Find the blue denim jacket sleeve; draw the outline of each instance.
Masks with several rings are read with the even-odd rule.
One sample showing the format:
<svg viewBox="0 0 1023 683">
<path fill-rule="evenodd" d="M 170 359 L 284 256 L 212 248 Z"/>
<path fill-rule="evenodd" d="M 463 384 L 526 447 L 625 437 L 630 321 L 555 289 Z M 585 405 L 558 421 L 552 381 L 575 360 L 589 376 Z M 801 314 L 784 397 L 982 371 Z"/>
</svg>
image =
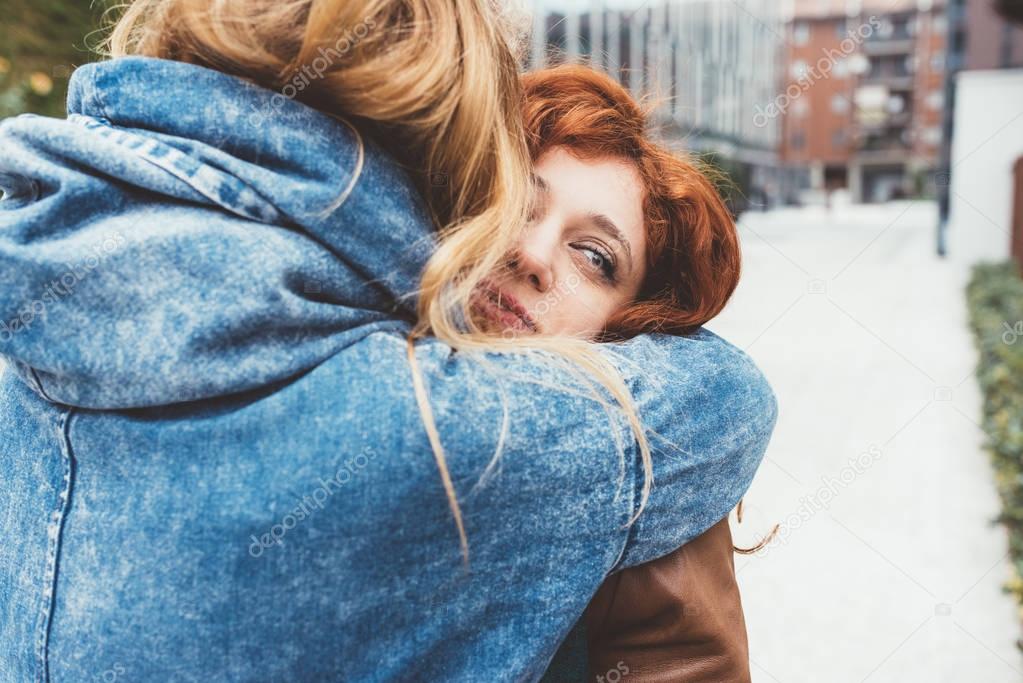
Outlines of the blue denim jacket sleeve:
<svg viewBox="0 0 1023 683">
<path fill-rule="evenodd" d="M 621 371 L 632 393 L 651 443 L 654 485 L 643 512 L 629 528 L 613 571 L 640 564 L 672 552 L 719 521 L 734 507 L 750 485 L 766 449 L 777 418 L 776 398 L 758 369 L 746 355 L 706 329 L 689 336 L 645 335 L 621 344 L 602 346 L 602 350 Z M 550 372 L 543 363 L 493 353 L 482 357 L 451 354 L 445 345 L 429 340 L 420 344 L 419 352 L 428 381 L 431 408 L 436 417 L 445 444 L 474 444 L 473 432 L 483 428 L 498 432 L 503 420 L 480 393 L 467 402 L 466 380 L 477 386 L 493 383 L 495 392 L 513 406 L 506 430 L 520 442 L 525 438 L 538 449 L 571 452 L 581 432 L 580 418 L 590 425 L 611 421 L 612 430 L 592 430 L 607 434 L 607 457 L 615 457 L 615 441 L 621 444 L 625 459 L 619 472 L 632 480 L 620 483 L 631 514 L 638 512 L 644 475 L 636 442 L 623 415 L 615 410 L 609 416 L 597 400 L 578 400 L 591 392 L 568 372 Z M 577 415 L 582 405 L 586 415 Z"/>
<path fill-rule="evenodd" d="M 769 443 L 778 415 L 777 399 L 763 375 L 747 354 L 704 328 L 689 336 L 643 335 L 624 344 L 606 347 L 627 381 L 647 429 L 654 466 L 654 490 L 645 509 L 630 530 L 630 538 L 618 568 L 640 564 L 675 550 L 722 519 L 739 501 L 749 487 Z M 637 464 L 634 490 L 641 491 L 642 470 Z"/>
<path fill-rule="evenodd" d="M 405 333 L 409 329 L 417 279 L 433 244 L 429 220 L 411 181 L 397 165 L 348 124 L 240 80 L 196 66 L 150 59 L 126 58 L 79 68 L 71 81 L 68 121 L 23 116 L 0 123 L 0 352 L 27 383 L 50 401 L 90 408 L 135 408 L 216 398 L 292 380 L 375 332 Z M 673 550 L 721 519 L 746 491 L 764 453 L 777 416 L 775 397 L 762 373 L 743 352 L 703 328 L 687 338 L 652 335 L 601 348 L 625 375 L 654 448 L 654 490 L 644 515 L 632 526 L 617 567 L 637 564 Z M 478 374 L 478 359 L 459 356 L 432 339 L 419 344 L 429 376 L 432 406 L 441 424 L 486 428 L 501 423 L 492 404 L 466 405 L 459 387 Z M 485 361 L 502 373 L 525 372 L 535 389 L 518 397 L 549 417 L 530 424 L 538 449 L 546 443 L 572 444 L 557 418 L 564 394 L 564 380 L 512 355 L 490 354 Z M 642 483 L 635 443 L 620 416 L 607 417 L 596 403 L 592 419 L 614 419 L 633 481 L 626 482 L 634 511 Z M 460 432 L 457 443 L 471 448 L 471 429 Z"/>
</svg>

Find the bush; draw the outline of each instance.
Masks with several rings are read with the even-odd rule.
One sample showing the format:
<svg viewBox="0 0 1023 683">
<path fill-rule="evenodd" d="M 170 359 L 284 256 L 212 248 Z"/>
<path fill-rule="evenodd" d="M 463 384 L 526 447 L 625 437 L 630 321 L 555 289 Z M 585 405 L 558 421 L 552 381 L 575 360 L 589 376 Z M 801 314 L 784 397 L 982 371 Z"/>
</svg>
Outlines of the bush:
<svg viewBox="0 0 1023 683">
<path fill-rule="evenodd" d="M 1023 528 L 1023 283 L 1015 263 L 975 265 L 967 291 L 970 320 L 979 354 L 977 373 L 983 400 L 983 429 L 987 437 L 985 447 L 990 452 L 1003 509 L 998 521 L 1005 525 L 1009 532 L 1010 554 L 1014 568 L 1014 576 L 1007 588 L 1023 606 Z"/>
</svg>

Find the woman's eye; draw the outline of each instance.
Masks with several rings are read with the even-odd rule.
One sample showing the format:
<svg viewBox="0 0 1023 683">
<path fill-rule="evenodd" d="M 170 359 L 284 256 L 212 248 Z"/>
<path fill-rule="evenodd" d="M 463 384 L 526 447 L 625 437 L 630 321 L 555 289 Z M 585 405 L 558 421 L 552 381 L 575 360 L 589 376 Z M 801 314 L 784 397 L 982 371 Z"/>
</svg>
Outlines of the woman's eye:
<svg viewBox="0 0 1023 683">
<path fill-rule="evenodd" d="M 598 273 L 606 280 L 610 282 L 614 282 L 615 266 L 610 256 L 602 252 L 601 250 L 591 246 L 581 246 L 577 248 L 583 254 L 591 268 Z"/>
</svg>

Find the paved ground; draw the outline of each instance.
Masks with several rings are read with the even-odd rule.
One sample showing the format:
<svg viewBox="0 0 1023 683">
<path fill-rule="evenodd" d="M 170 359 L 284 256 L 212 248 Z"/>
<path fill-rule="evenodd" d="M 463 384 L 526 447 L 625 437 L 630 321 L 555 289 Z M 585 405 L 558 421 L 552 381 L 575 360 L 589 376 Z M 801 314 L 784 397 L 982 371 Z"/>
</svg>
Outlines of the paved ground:
<svg viewBox="0 0 1023 683">
<path fill-rule="evenodd" d="M 775 522 L 782 522 L 783 538 L 760 555 L 738 557 L 737 566 L 747 614 L 755 683 L 970 681 L 993 683 L 1023 680 L 1023 660 L 1014 645 L 1021 632 L 1013 601 L 1000 590 L 1009 576 L 1006 533 L 989 523 L 999 508 L 978 422 L 980 397 L 972 372 L 976 357 L 966 324 L 963 289 L 968 276 L 968 265 L 934 256 L 935 205 L 905 202 L 873 207 L 852 207 L 830 216 L 824 209 L 785 210 L 742 218 L 746 275 L 732 304 L 710 327 L 749 351 L 770 379 L 780 400 L 780 420 L 765 461 L 746 500 L 746 517 L 736 529 L 736 543 L 751 541 Z"/>
</svg>

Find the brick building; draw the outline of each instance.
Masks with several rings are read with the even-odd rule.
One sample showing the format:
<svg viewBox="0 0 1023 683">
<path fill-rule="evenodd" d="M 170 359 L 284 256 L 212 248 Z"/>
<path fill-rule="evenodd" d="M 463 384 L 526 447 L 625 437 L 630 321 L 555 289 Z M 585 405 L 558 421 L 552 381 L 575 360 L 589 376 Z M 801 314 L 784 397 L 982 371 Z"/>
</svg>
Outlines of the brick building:
<svg viewBox="0 0 1023 683">
<path fill-rule="evenodd" d="M 947 23 L 944 0 L 795 0 L 791 19 L 786 23 L 785 78 L 777 100 L 765 113 L 783 116 L 781 157 L 787 171 L 786 199 L 821 203 L 831 191 L 847 189 L 853 201 L 877 201 L 929 192 L 928 182 L 938 164 L 942 140 L 942 119 Z"/>
</svg>

